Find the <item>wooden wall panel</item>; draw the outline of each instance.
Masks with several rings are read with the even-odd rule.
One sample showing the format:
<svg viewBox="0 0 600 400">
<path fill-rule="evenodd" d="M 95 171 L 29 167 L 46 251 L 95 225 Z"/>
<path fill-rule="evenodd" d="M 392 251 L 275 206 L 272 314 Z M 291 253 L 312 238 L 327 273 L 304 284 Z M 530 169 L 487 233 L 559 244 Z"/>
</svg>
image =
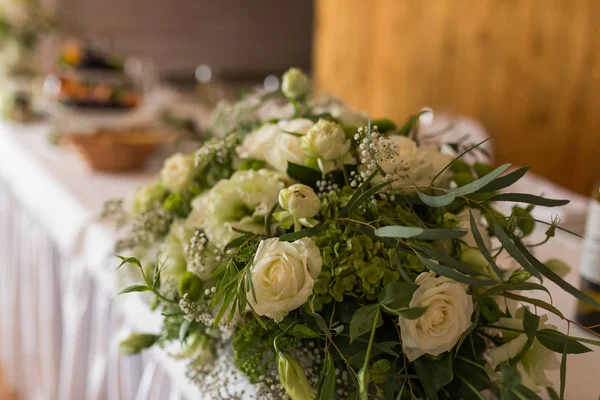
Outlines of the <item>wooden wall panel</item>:
<svg viewBox="0 0 600 400">
<path fill-rule="evenodd" d="M 600 180 L 600 0 L 370 0 L 317 0 L 313 65 L 314 82 L 317 92 L 331 92 L 375 116 L 390 116 L 400 121 L 425 105 L 471 116 L 481 121 L 494 136 L 500 162 L 509 161 L 522 165 L 531 165 L 534 171 L 581 193 L 589 194 L 594 181 Z"/>
</svg>

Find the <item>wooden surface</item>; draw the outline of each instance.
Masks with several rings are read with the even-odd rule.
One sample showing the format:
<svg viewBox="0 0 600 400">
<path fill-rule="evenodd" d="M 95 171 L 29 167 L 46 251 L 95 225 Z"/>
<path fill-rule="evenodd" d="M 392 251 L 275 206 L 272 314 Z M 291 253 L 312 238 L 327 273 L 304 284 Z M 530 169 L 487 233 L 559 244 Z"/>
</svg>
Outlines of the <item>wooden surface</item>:
<svg viewBox="0 0 600 400">
<path fill-rule="evenodd" d="M 532 166 L 534 171 L 578 192 L 590 195 L 594 181 L 600 180 L 600 1 L 594 0 L 370 0 L 316 0 L 313 69 L 316 92 L 333 92 L 351 104 L 376 116 L 390 116 L 399 121 L 426 105 L 442 110 L 468 115 L 480 120 L 494 137 L 499 161 Z"/>
</svg>

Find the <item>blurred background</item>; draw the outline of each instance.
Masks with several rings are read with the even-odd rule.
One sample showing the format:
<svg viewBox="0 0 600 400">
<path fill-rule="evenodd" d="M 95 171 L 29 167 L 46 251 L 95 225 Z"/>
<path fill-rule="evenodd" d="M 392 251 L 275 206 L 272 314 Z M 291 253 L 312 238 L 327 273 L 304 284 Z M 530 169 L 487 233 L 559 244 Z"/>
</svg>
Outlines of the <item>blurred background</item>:
<svg viewBox="0 0 600 400">
<path fill-rule="evenodd" d="M 250 2 L 227 0 L 216 2 L 189 0 L 46 0 L 41 5 L 53 16 L 54 30 L 42 39 L 40 63 L 47 72 L 55 65 L 58 44 L 70 36 L 116 53 L 150 62 L 163 83 L 192 90 L 197 83 L 210 84 L 210 106 L 220 98 L 237 92 L 226 89 L 262 82 L 269 75 L 279 76 L 288 66 L 298 66 L 312 73 L 315 92 L 334 94 L 351 105 L 376 117 L 386 116 L 400 122 L 423 106 L 476 119 L 494 138 L 496 161 L 532 166 L 534 172 L 574 191 L 588 195 L 600 175 L 596 153 L 600 147 L 600 115 L 595 108 L 600 104 L 595 95 L 600 88 L 600 39 L 595 22 L 600 14 L 600 3 L 594 0 L 478 0 L 440 0 L 433 2 L 414 0 L 337 1 L 325 0 L 284 2 L 273 0 Z"/>
</svg>

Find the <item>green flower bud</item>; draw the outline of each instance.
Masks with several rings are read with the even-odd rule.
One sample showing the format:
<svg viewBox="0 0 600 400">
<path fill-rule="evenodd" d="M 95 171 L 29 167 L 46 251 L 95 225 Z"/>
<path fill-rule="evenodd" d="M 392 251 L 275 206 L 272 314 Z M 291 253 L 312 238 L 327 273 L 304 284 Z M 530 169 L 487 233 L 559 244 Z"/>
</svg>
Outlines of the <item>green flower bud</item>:
<svg viewBox="0 0 600 400">
<path fill-rule="evenodd" d="M 319 212 L 321 204 L 319 197 L 316 194 L 309 186 L 301 184 L 295 184 L 279 192 L 279 203 L 281 207 L 290 212 L 295 218 L 311 218 Z"/>
<path fill-rule="evenodd" d="M 517 270 L 512 273 L 509 279 L 509 283 L 516 284 L 521 283 L 526 281 L 531 277 L 530 273 L 524 270 Z"/>
<path fill-rule="evenodd" d="M 143 349 L 148 348 L 155 344 L 157 336 L 152 334 L 132 333 L 126 338 L 120 342 L 120 349 L 121 353 L 131 355 L 140 353 Z"/>
<path fill-rule="evenodd" d="M 180 280 L 180 292 L 181 296 L 187 294 L 189 300 L 193 302 L 197 301 L 202 295 L 203 291 L 203 283 L 201 279 L 195 274 L 191 272 L 185 272 Z"/>
<path fill-rule="evenodd" d="M 488 174 L 494 170 L 494 166 L 488 164 L 477 162 L 473 165 L 473 167 L 478 177 L 480 178 Z"/>
<path fill-rule="evenodd" d="M 181 206 L 183 201 L 182 197 L 180 193 L 171 193 L 163 202 L 163 209 L 167 211 L 174 212 L 178 210 Z"/>
<path fill-rule="evenodd" d="M 282 352 L 278 352 L 278 369 L 280 381 L 289 397 L 293 400 L 311 400 L 316 398 L 315 393 L 305 374 L 303 369 L 299 362 L 292 357 L 288 353 Z"/>
<path fill-rule="evenodd" d="M 501 315 L 500 309 L 498 305 L 494 299 L 490 297 L 485 297 L 479 302 L 481 315 L 488 323 L 493 323 L 498 321 Z"/>
<path fill-rule="evenodd" d="M 571 270 L 570 266 L 561 260 L 557 259 L 549 259 L 551 260 L 547 260 L 544 264 L 555 273 L 562 278 L 564 278 Z"/>
<path fill-rule="evenodd" d="M 305 98 L 308 94 L 310 90 L 310 85 L 309 78 L 300 69 L 296 68 L 291 68 L 282 76 L 282 91 L 285 96 L 290 99 L 299 100 Z"/>
<path fill-rule="evenodd" d="M 266 161 L 249 158 L 244 160 L 243 160 L 238 169 L 239 170 L 259 170 L 267 167 L 267 163 L 265 162 Z"/>
</svg>

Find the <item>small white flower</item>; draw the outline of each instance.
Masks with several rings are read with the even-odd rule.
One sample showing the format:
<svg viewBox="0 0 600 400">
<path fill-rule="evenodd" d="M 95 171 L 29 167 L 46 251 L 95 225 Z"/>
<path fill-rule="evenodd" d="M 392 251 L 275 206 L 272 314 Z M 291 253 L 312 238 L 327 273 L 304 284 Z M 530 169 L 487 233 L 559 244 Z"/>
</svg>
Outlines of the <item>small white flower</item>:
<svg viewBox="0 0 600 400">
<path fill-rule="evenodd" d="M 409 307 L 428 307 L 424 314 L 416 320 L 410 320 L 400 316 L 399 321 L 404 351 L 411 362 L 424 354 L 428 354 L 436 356 L 452 349 L 471 324 L 471 316 L 473 312 L 473 302 L 471 296 L 467 294 L 467 286 L 444 277 L 435 277 L 434 272 L 424 272 L 417 277 L 416 282 L 419 286 L 413 295 Z"/>
<path fill-rule="evenodd" d="M 351 141 L 345 137 L 345 134 L 341 126 L 328 120 L 320 119 L 316 124 L 309 129 L 305 136 L 301 137 L 301 145 L 303 150 L 310 156 L 326 161 L 340 160 L 347 154 L 350 148 Z"/>
<path fill-rule="evenodd" d="M 297 100 L 304 98 L 307 96 L 310 90 L 310 83 L 308 78 L 300 69 L 296 68 L 291 68 L 282 76 L 282 91 L 285 96 L 292 99 Z"/>
<path fill-rule="evenodd" d="M 281 207 L 290 212 L 295 218 L 311 218 L 319 212 L 321 203 L 319 198 L 316 194 L 313 189 L 306 185 L 300 184 L 296 184 L 284 189 L 279 192 L 279 203 Z"/>
<path fill-rule="evenodd" d="M 544 346 L 535 338 L 532 346 L 524 355 L 522 359 L 517 363 L 516 368 L 521 376 L 522 385 L 535 392 L 539 392 L 541 387 L 547 387 L 552 386 L 552 382 L 546 376 L 546 370 L 550 371 L 559 369 L 560 365 L 556 354 Z M 527 341 L 527 337 L 525 333 L 518 334 L 513 331 L 503 331 L 503 338 L 507 343 L 490 350 L 490 357 L 494 366 L 511 359 L 518 355 Z M 524 312 L 523 306 L 515 312 L 515 318 L 500 318 L 496 325 L 517 330 L 524 330 L 523 322 Z M 547 323 L 548 315 L 541 315 L 539 323 L 538 330 L 545 329 L 556 329 L 556 327 Z"/>
<path fill-rule="evenodd" d="M 310 238 L 303 238 L 292 243 L 280 241 L 276 238 L 261 241 L 253 261 L 251 274 L 254 291 L 247 296 L 249 303 L 258 314 L 272 318 L 277 322 L 281 321 L 288 313 L 304 304 L 313 292 L 314 280 L 321 272 L 322 264 L 322 259 L 318 248 Z"/>
<path fill-rule="evenodd" d="M 181 153 L 177 153 L 166 160 L 160 174 L 162 182 L 169 190 L 177 192 L 185 189 L 191 182 L 194 176 L 194 164 L 193 155 L 185 155 Z"/>
</svg>

